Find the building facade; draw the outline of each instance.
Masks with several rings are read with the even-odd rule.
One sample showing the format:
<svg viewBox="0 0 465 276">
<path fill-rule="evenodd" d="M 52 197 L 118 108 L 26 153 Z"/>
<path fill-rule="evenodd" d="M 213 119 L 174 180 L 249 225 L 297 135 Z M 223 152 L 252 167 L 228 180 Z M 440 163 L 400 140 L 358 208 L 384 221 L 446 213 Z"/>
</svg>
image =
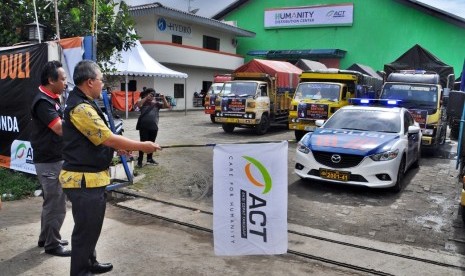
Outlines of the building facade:
<svg viewBox="0 0 465 276">
<path fill-rule="evenodd" d="M 383 70 L 383 65 L 393 61 L 417 43 L 429 51 L 445 63 L 454 67 L 456 76 L 460 76 L 465 57 L 465 19 L 444 12 L 412 0 L 353 0 L 349 1 L 333 0 L 289 0 L 285 1 L 273 0 L 266 1 L 254 0 L 240 0 L 212 18 L 237 22 L 237 26 L 256 33 L 255 38 L 239 38 L 237 53 L 246 56 L 246 62 L 253 58 L 281 59 L 291 61 L 301 58 L 319 61 L 330 67 L 345 69 L 355 63 L 367 65 L 376 70 Z"/>
<path fill-rule="evenodd" d="M 254 37 L 254 33 L 237 27 L 233 25 L 167 7 L 157 3 L 130 7 L 130 12 L 136 23 L 136 31 L 139 36 L 142 45 L 152 58 L 171 69 L 188 74 L 188 79 L 184 79 L 135 76 L 130 76 L 130 81 L 136 81 L 136 90 L 141 91 L 143 87 L 154 87 L 156 91 L 173 97 L 177 103 L 173 109 L 181 110 L 194 108 L 203 109 L 194 95 L 200 94 L 202 90 L 206 91 L 212 82 L 215 74 L 229 73 L 244 63 L 244 56 L 236 54 L 237 37 Z"/>
</svg>

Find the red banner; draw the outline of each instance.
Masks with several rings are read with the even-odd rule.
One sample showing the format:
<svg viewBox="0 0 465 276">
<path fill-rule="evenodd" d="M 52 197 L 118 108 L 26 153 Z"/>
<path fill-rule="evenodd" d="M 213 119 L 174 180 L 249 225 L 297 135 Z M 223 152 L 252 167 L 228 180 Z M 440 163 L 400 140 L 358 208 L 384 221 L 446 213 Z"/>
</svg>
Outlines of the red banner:
<svg viewBox="0 0 465 276">
<path fill-rule="evenodd" d="M 113 107 L 121 111 L 125 111 L 126 102 L 125 97 L 125 91 L 112 91 L 111 94 L 112 94 L 112 98 L 111 99 Z M 138 100 L 140 97 L 140 92 L 138 91 L 132 92 L 134 91 L 129 91 L 128 94 L 128 111 L 133 111 L 134 109 L 134 105 Z"/>
</svg>

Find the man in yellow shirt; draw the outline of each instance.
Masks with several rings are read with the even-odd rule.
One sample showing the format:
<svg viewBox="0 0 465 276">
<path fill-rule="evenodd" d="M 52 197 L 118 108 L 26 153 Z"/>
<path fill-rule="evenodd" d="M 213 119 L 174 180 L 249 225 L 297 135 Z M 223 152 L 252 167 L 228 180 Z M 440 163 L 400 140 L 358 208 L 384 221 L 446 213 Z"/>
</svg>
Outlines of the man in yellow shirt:
<svg viewBox="0 0 465 276">
<path fill-rule="evenodd" d="M 99 98 L 104 85 L 103 78 L 100 68 L 94 61 L 84 60 L 77 64 L 74 70 L 73 79 L 76 86 L 70 94 L 67 100 L 63 120 L 63 157 L 64 161 L 60 177 L 63 189 L 72 204 L 72 212 L 75 224 L 72 235 L 71 268 L 71 275 L 86 275 L 92 273 L 105 273 L 113 269 L 112 263 L 99 263 L 96 259 L 95 249 L 102 227 L 106 206 L 106 199 L 105 188 L 110 182 L 109 168 L 115 149 L 121 154 L 126 154 L 130 151 L 139 150 L 148 154 L 161 149 L 158 144 L 148 141 L 141 142 L 129 139 L 122 136 L 113 134 L 108 127 L 103 113 L 93 100 Z"/>
</svg>

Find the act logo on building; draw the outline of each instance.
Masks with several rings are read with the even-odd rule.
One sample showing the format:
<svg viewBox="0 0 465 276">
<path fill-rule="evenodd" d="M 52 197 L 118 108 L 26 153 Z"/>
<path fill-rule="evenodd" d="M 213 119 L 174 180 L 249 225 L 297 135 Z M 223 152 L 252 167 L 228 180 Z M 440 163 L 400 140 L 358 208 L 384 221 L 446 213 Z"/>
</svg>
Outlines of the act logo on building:
<svg viewBox="0 0 465 276">
<path fill-rule="evenodd" d="M 299 7 L 288 7 L 269 9 L 265 10 L 264 21 L 264 28 L 284 28 L 307 27 L 338 26 L 351 26 L 353 23 L 353 3 L 346 3 L 348 4 L 326 5 L 309 6 Z"/>
<path fill-rule="evenodd" d="M 215 254 L 220 255 L 282 254 L 287 252 L 287 188 L 288 184 L 287 173 L 287 140 L 280 143 L 247 144 L 233 145 L 216 145 L 214 151 L 213 163 L 214 179 L 213 183 L 214 195 L 214 215 L 213 226 Z"/>
</svg>

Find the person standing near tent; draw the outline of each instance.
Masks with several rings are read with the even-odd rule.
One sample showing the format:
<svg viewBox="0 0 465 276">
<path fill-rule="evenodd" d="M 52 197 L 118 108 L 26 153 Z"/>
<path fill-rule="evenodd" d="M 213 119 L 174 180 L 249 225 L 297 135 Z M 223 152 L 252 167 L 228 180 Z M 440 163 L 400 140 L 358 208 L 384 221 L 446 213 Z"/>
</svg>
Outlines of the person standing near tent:
<svg viewBox="0 0 465 276">
<path fill-rule="evenodd" d="M 150 141 L 155 142 L 158 133 L 159 111 L 161 109 L 170 107 L 170 105 L 163 94 L 156 93 L 156 91 L 152 88 L 146 88 L 141 94 L 141 96 L 138 101 L 135 105 L 139 108 L 141 113 L 139 117 L 137 122 L 136 129 L 139 130 L 140 137 L 140 141 Z M 149 153 L 147 156 L 147 163 L 154 165 L 159 165 L 153 158 L 153 154 Z M 143 152 L 139 151 L 137 166 L 141 168 L 143 164 Z"/>
<path fill-rule="evenodd" d="M 136 150 L 151 153 L 162 148 L 153 142 L 139 142 L 112 133 L 108 126 L 104 115 L 94 100 L 100 97 L 104 83 L 102 73 L 99 67 L 95 62 L 88 60 L 83 60 L 76 65 L 73 75 L 75 86 L 67 101 L 64 113 L 63 128 L 63 155 L 64 161 L 62 170 L 60 174 L 60 181 L 65 192 L 72 204 L 72 212 L 75 225 L 72 232 L 71 275 L 89 275 L 108 272 L 114 267 L 111 263 L 101 263 L 97 261 L 95 249 L 101 232 L 106 208 L 106 195 L 105 188 L 110 182 L 109 168 L 115 149 L 121 154 L 128 155 L 129 151 Z"/>
<path fill-rule="evenodd" d="M 33 160 L 37 175 L 43 191 L 43 200 L 41 218 L 41 229 L 37 246 L 45 248 L 45 253 L 57 256 L 67 257 L 71 255 L 70 249 L 63 247 L 69 243 L 61 238 L 60 232 L 66 213 L 66 197 L 59 182 L 58 177 L 63 164 L 62 153 L 63 142 L 62 137 L 62 121 L 63 113 L 60 101 L 60 96 L 66 88 L 66 73 L 59 61 L 50 61 L 45 64 L 42 70 L 40 79 L 41 83 L 33 99 L 31 108 L 32 126 L 32 131 L 30 137 L 33 150 Z"/>
</svg>

